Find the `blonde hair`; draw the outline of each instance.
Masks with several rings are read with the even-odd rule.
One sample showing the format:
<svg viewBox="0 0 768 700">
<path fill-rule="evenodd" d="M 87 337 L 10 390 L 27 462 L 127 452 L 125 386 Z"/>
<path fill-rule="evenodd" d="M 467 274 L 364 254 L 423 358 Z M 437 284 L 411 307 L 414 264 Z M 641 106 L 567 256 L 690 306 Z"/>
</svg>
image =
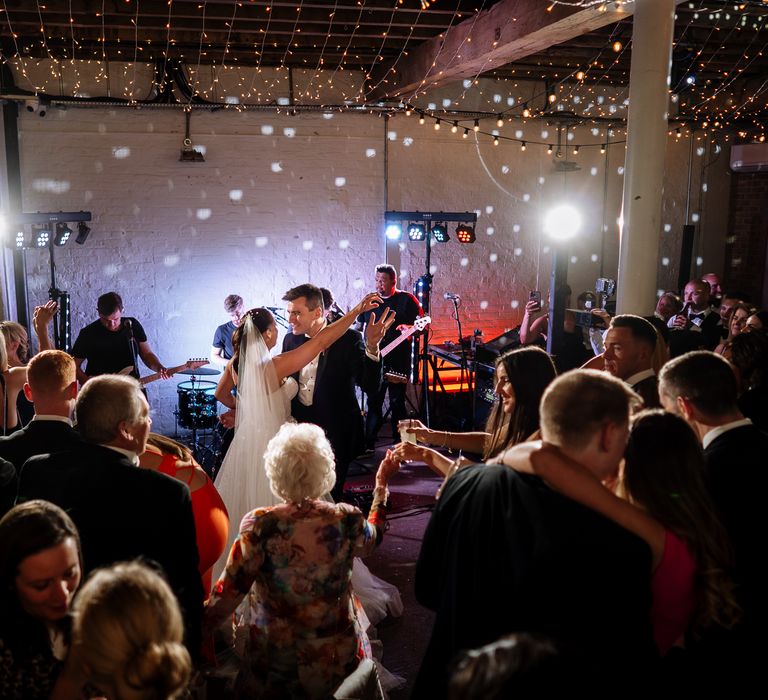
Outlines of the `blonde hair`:
<svg viewBox="0 0 768 700">
<path fill-rule="evenodd" d="M 189 653 L 182 643 L 183 625 L 179 606 L 169 586 L 162 577 L 143 564 L 131 562 L 96 571 L 81 590 L 73 609 L 73 643 L 79 647 L 84 665 L 89 669 L 89 681 L 105 689 L 114 689 L 118 700 L 167 700 L 181 696 L 189 682 L 192 666 Z"/>
<path fill-rule="evenodd" d="M 296 503 L 306 499 L 318 498 L 331 490 L 335 484 L 334 455 L 330 444 L 321 428 L 312 424 L 285 423 L 270 441 L 264 456 L 266 473 L 269 479 L 272 492 L 286 501 Z"/>
</svg>

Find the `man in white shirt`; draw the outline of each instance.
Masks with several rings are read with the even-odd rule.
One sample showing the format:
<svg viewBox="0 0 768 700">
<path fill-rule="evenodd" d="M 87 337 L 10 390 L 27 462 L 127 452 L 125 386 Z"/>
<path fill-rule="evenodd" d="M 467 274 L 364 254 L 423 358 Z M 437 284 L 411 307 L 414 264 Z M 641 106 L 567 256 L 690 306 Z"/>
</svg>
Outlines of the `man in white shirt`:
<svg viewBox="0 0 768 700">
<path fill-rule="evenodd" d="M 349 463 L 364 450 L 364 438 L 363 421 L 355 390 L 358 385 L 368 394 L 377 391 L 382 383 L 382 367 L 379 354 L 379 343 L 394 319 L 394 315 L 388 310 L 379 319 L 367 324 L 364 338 L 360 332 L 350 329 L 337 341 L 294 376 L 299 384 L 299 392 L 292 402 L 292 415 L 297 421 L 314 423 L 323 428 L 334 450 L 337 479 L 332 495 L 337 502 L 342 494 Z M 318 333 L 327 323 L 325 316 L 321 290 L 312 284 L 302 284 L 287 291 L 283 298 L 287 302 L 288 318 L 292 330 L 283 339 L 283 351 L 294 349 Z"/>
</svg>

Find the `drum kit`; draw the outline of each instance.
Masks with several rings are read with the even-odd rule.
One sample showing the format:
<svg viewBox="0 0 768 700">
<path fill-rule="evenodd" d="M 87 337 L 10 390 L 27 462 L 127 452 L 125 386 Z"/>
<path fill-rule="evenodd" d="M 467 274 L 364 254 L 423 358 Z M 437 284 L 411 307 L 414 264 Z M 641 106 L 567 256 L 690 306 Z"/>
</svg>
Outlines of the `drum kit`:
<svg viewBox="0 0 768 700">
<path fill-rule="evenodd" d="M 174 413 L 177 419 L 178 425 L 192 431 L 190 445 L 196 459 L 209 471 L 213 471 L 213 464 L 204 464 L 209 461 L 204 455 L 212 456 L 213 462 L 217 461 L 217 433 L 214 433 L 214 439 L 210 445 L 202 443 L 198 438 L 198 430 L 207 431 L 218 427 L 217 401 L 214 394 L 218 382 L 199 378 L 221 374 L 220 370 L 213 368 L 199 367 L 182 370 L 176 373 L 191 376 L 190 380 L 182 382 L 177 386 L 178 406 Z"/>
</svg>

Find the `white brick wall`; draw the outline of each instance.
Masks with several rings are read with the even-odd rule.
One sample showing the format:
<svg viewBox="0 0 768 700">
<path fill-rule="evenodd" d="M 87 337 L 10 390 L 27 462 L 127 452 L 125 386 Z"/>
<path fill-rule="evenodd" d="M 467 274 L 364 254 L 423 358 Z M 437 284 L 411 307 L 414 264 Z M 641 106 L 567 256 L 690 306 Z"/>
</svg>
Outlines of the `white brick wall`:
<svg viewBox="0 0 768 700">
<path fill-rule="evenodd" d="M 92 210 L 92 232 L 85 247 L 71 244 L 56 250 L 58 287 L 71 292 L 74 332 L 95 318 L 95 297 L 108 290 L 120 291 L 129 314 L 140 318 L 158 355 L 166 365 L 179 364 L 190 356 L 207 355 L 215 327 L 226 320 L 221 305 L 227 293 L 240 293 L 249 305 L 279 305 L 283 291 L 306 280 L 332 289 L 342 306 L 354 303 L 371 285 L 374 264 L 384 261 L 383 210 L 479 210 L 476 245 L 438 244 L 433 248 L 435 341 L 456 336 L 450 303 L 442 299 L 445 291 L 459 292 L 464 333 L 480 328 L 488 339 L 519 323 L 529 289 L 548 285 L 549 256 L 541 251 L 540 220 L 547 206 L 566 195 L 584 210 L 584 233 L 573 246 L 570 279 L 575 292 L 592 287 L 604 255 L 604 274 L 615 277 L 618 254 L 618 217 L 622 185 L 623 144 L 609 151 L 605 252 L 600 253 L 605 160 L 598 149 L 583 149 L 577 157 L 581 170 L 566 177 L 555 172 L 544 147 L 531 145 L 523 154 L 518 144 L 466 138 L 401 115 L 389 120 L 390 140 L 385 144 L 385 119 L 375 115 L 281 114 L 231 111 L 193 112 L 193 144 L 205 147 L 205 163 L 178 162 L 185 121 L 179 109 L 72 108 L 51 110 L 44 119 L 23 111 L 20 122 L 25 211 Z M 672 224 L 661 245 L 675 264 L 685 198 L 687 146 L 670 145 L 664 221 Z M 176 380 L 151 384 L 149 391 L 157 428 L 172 429 Z M 26 256 L 31 304 L 45 300 L 49 284 L 47 254 L 31 250 Z M 407 289 L 424 270 L 424 244 L 405 243 L 400 254 L 401 286 Z M 505 126 L 503 133 L 511 136 L 516 128 L 525 128 L 526 139 L 541 140 L 541 121 L 521 127 Z M 384 148 L 389 147 L 389 200 L 385 203 Z M 577 130 L 579 143 L 602 142 L 585 128 Z M 661 287 L 669 287 L 672 273 L 663 267 Z M 727 199 L 710 199 L 707 207 L 727 207 Z"/>
</svg>

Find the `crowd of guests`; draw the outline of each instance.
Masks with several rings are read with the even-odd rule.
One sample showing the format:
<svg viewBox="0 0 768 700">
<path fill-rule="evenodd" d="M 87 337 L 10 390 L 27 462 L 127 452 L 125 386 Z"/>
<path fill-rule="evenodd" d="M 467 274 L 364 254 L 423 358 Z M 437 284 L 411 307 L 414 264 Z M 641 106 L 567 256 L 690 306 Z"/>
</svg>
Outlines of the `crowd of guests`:
<svg viewBox="0 0 768 700">
<path fill-rule="evenodd" d="M 90 379 L 79 391 L 74 359 L 49 348 L 28 359 L 26 334 L 2 325 L 3 415 L 21 415 L 7 390 L 18 385 L 34 414 L 30 422 L 0 439 L 0 577 L 6 593 L 0 600 L 0 698 L 176 698 L 205 684 L 200 671 L 215 667 L 217 653 L 239 644 L 239 663 L 230 692 L 236 697 L 380 697 L 358 602 L 349 584 L 353 559 L 373 552 L 386 530 L 387 483 L 403 461 L 419 460 L 445 478 L 423 540 L 414 578 L 417 600 L 436 614 L 432 634 L 414 686 L 414 697 L 492 698 L 581 688 L 596 693 L 643 694 L 659 687 L 689 691 L 725 686 L 737 695 L 756 681 L 766 644 L 761 502 L 767 484 L 765 419 L 766 317 L 734 294 L 710 294 L 710 280 L 691 280 L 680 298 L 669 292 L 660 297 L 655 318 L 599 315 L 606 326 L 587 368 L 558 373 L 557 360 L 533 344 L 505 353 L 495 364 L 495 404 L 484 431 L 461 433 L 433 429 L 412 418 L 400 424 L 414 438 L 388 450 L 378 469 L 370 514 L 325 498 L 335 485 L 334 454 L 320 427 L 286 423 L 268 445 L 263 461 L 272 490 L 281 502 L 246 514 L 220 579 L 211 581 L 211 569 L 226 547 L 229 518 L 215 487 L 185 446 L 152 432 L 148 404 L 136 379 L 108 374 Z M 40 307 L 34 328 L 44 349 L 52 310 Z"/>
</svg>

